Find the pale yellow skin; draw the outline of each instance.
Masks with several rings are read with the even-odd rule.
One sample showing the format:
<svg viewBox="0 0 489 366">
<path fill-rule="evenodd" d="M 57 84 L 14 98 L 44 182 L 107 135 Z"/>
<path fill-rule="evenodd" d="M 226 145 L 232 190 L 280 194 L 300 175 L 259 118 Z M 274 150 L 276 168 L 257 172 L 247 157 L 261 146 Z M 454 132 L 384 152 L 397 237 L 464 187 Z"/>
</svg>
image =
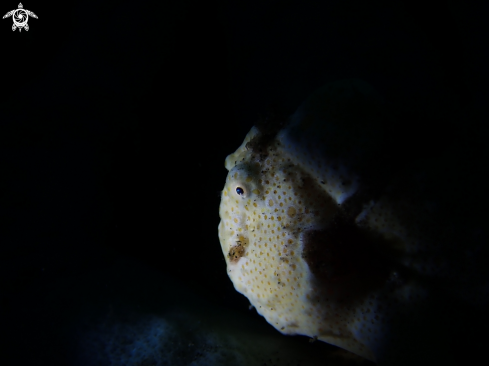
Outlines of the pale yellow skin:
<svg viewBox="0 0 489 366">
<path fill-rule="evenodd" d="M 227 265 L 227 272 L 237 291 L 245 295 L 260 314 L 281 333 L 306 335 L 338 346 L 373 361 L 388 359 L 388 346 L 398 330 L 391 323 L 410 316 L 417 307 L 429 297 L 428 289 L 418 276 L 444 276 L 447 272 L 447 260 L 425 228 L 434 225 L 428 212 L 421 207 L 412 184 L 401 198 L 393 201 L 387 193 L 365 203 L 352 222 L 364 233 L 374 232 L 382 243 L 372 251 L 387 251 L 386 260 L 374 265 L 364 273 L 353 273 L 353 280 L 340 271 L 343 263 L 348 264 L 348 258 L 335 265 L 334 258 L 317 260 L 306 247 L 310 232 L 327 230 L 343 206 L 361 185 L 354 171 L 339 157 L 328 157 L 321 148 L 328 140 L 320 135 L 331 133 L 321 122 L 332 118 L 327 108 L 336 108 L 334 116 L 342 116 L 336 97 L 338 90 L 337 85 L 326 87 L 313 94 L 291 118 L 290 124 L 281 130 L 267 147 L 267 154 L 262 158 L 248 148 L 247 143 L 260 133 L 256 127 L 252 128 L 239 148 L 226 158 L 225 165 L 229 172 L 221 195 L 219 237 Z M 358 91 L 374 104 L 368 85 L 355 81 L 339 83 L 340 92 L 349 96 L 352 90 Z M 318 263 L 323 266 L 331 265 L 331 282 L 327 272 L 314 272 L 309 263 Z M 400 267 L 409 269 L 409 274 L 401 276 L 398 271 Z M 316 273 L 326 273 L 325 277 L 317 278 Z M 308 131 L 312 131 L 316 139 L 309 138 Z M 384 266 L 378 274 L 374 273 L 378 266 Z M 376 259 L 366 256 L 365 261 Z M 356 258 L 353 263 L 363 264 Z"/>
</svg>

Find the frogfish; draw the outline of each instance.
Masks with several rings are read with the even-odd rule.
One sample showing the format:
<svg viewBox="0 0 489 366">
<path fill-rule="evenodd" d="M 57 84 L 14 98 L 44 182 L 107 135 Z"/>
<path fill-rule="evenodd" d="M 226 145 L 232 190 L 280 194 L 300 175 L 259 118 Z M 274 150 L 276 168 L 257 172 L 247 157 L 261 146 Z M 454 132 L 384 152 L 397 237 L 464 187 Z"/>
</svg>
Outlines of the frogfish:
<svg viewBox="0 0 489 366">
<path fill-rule="evenodd" d="M 448 175 L 438 174 L 440 161 L 450 162 L 450 154 L 431 160 L 403 161 L 402 166 L 395 166 L 388 147 L 392 134 L 384 100 L 371 85 L 361 80 L 349 79 L 331 83 L 315 90 L 290 117 L 263 119 L 251 129 L 238 149 L 224 160 L 228 174 L 221 194 L 219 238 L 227 266 L 227 273 L 237 291 L 247 297 L 258 313 L 280 332 L 287 335 L 303 335 L 332 344 L 380 364 L 409 364 L 420 359 L 438 358 L 448 344 L 459 311 L 465 303 L 487 304 L 488 282 L 482 281 L 474 255 L 481 244 L 476 240 L 478 227 L 474 223 L 456 226 L 447 211 L 451 184 L 443 185 Z"/>
</svg>

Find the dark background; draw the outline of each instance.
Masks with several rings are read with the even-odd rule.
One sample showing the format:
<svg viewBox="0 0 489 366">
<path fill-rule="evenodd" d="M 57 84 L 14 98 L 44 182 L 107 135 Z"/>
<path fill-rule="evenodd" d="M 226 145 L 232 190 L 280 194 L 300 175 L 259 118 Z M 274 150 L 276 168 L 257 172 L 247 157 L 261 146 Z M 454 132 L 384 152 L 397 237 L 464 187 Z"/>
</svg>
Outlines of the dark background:
<svg viewBox="0 0 489 366">
<path fill-rule="evenodd" d="M 0 21 L 1 58 L 0 121 L 0 298 L 1 328 L 11 352 L 42 348 L 26 342 L 26 333 L 35 340 L 58 337 L 55 309 L 63 308 L 67 313 L 77 300 L 64 296 L 65 289 L 56 287 L 58 279 L 78 281 L 122 258 L 128 258 L 185 283 L 193 291 L 237 311 L 247 312 L 248 301 L 235 291 L 225 272 L 225 264 L 217 235 L 219 199 L 226 175 L 223 159 L 240 145 L 251 126 L 272 104 L 289 114 L 316 88 L 325 83 L 351 77 L 363 79 L 376 87 L 397 114 L 392 131 L 409 155 L 429 156 L 456 143 L 466 152 L 472 166 L 484 167 L 487 111 L 487 10 L 465 1 L 447 1 L 428 6 L 425 1 L 208 1 L 156 2 L 144 1 L 24 2 L 24 8 L 33 11 L 40 19 L 29 19 L 30 31 L 11 31 L 12 18 Z M 42 300 L 47 287 L 54 293 L 51 305 Z M 2 3 L 2 14 L 17 7 L 16 2 Z M 47 324 L 52 324 L 50 336 L 45 335 Z M 483 185 L 474 181 L 475 192 Z M 36 360 L 42 365 L 43 354 Z"/>
</svg>

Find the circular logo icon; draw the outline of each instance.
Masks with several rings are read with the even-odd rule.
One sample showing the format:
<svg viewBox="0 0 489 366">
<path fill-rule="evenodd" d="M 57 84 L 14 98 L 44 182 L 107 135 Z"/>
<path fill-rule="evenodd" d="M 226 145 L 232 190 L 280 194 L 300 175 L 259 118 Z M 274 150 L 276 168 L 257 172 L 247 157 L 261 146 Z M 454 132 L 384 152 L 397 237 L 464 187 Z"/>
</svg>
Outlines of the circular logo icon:
<svg viewBox="0 0 489 366">
<path fill-rule="evenodd" d="M 13 21 L 16 26 L 20 28 L 20 27 L 24 27 L 27 23 L 28 19 L 28 15 L 26 11 L 23 9 L 16 9 L 13 14 Z"/>
</svg>

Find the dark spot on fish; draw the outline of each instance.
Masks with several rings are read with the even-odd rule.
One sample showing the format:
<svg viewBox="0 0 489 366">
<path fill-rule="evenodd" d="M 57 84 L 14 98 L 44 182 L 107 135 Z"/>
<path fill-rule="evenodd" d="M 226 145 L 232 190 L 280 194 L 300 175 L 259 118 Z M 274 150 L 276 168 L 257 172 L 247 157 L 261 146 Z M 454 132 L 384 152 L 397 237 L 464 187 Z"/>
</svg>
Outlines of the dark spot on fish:
<svg viewBox="0 0 489 366">
<path fill-rule="evenodd" d="M 360 300 L 369 294 L 373 290 L 384 285 L 393 271 L 394 266 L 386 257 L 381 255 L 379 242 L 381 246 L 383 239 L 365 229 L 359 227 L 355 224 L 354 219 L 340 211 L 333 220 L 326 225 L 323 230 L 305 230 L 303 236 L 304 249 L 301 254 L 312 272 L 326 292 L 334 292 L 339 300 L 344 301 Z"/>
</svg>

